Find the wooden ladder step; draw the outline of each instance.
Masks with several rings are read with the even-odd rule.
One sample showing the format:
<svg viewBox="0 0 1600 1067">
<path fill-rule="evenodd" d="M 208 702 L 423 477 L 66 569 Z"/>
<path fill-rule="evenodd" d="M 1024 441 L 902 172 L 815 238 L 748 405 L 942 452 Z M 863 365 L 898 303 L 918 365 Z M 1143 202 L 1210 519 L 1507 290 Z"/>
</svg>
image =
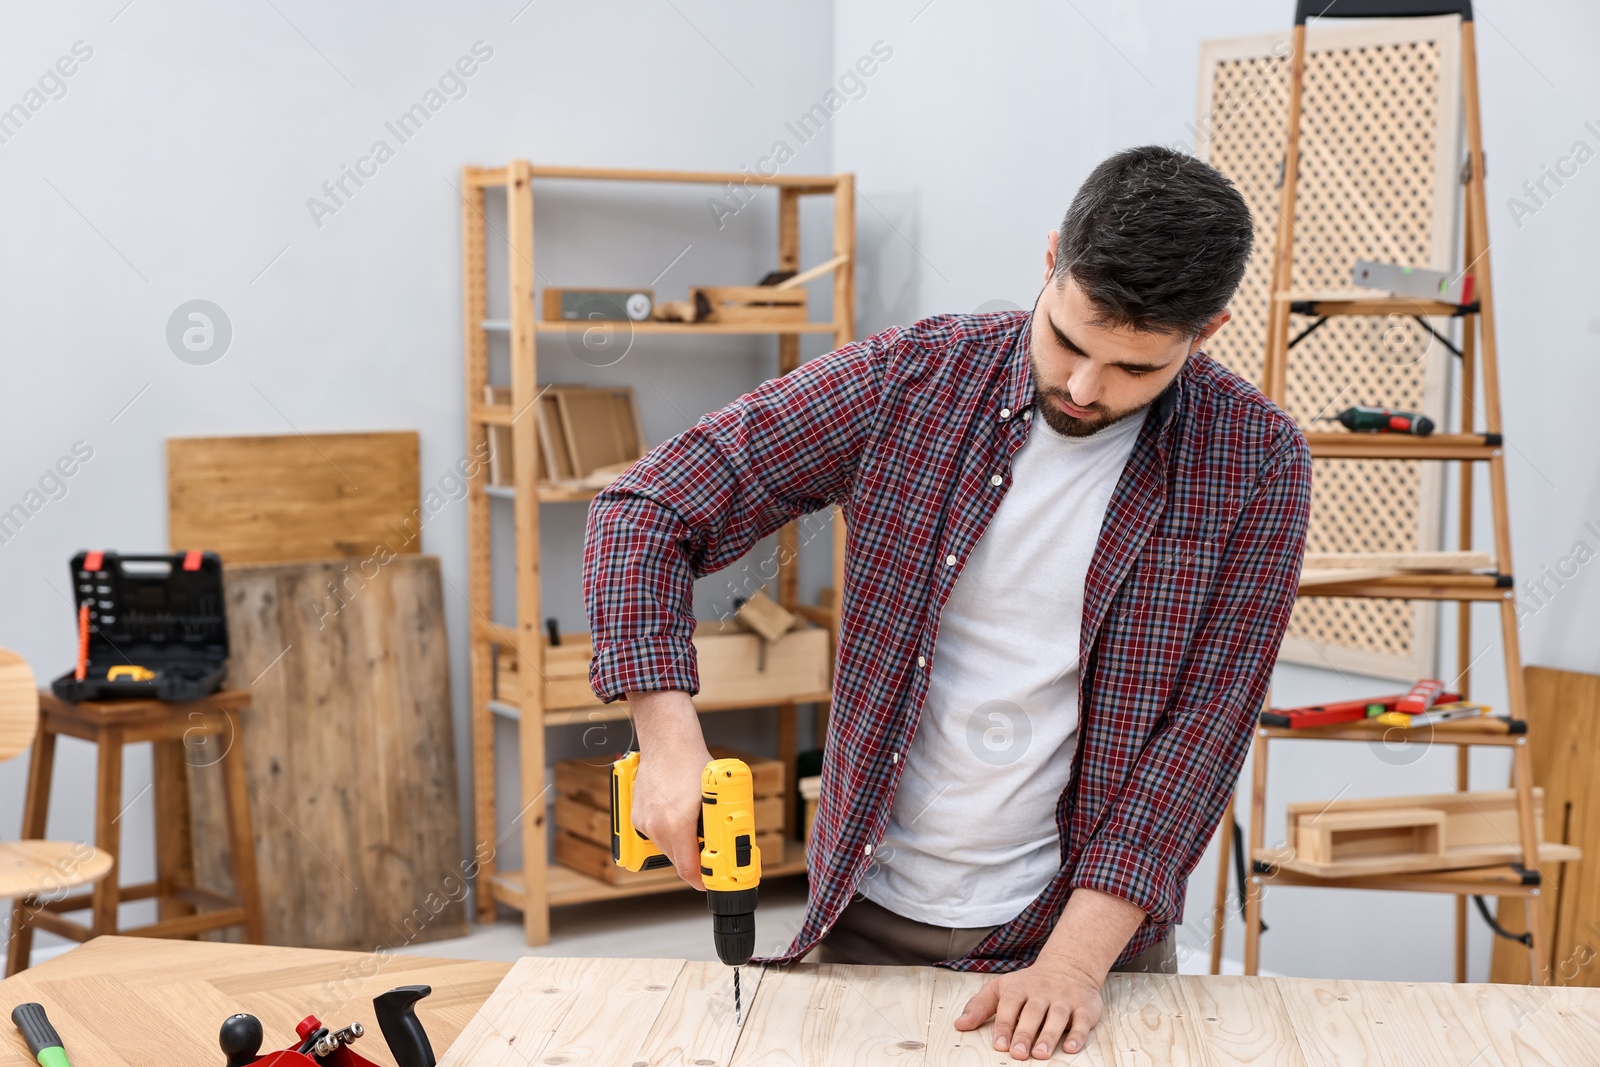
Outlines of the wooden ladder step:
<svg viewBox="0 0 1600 1067">
<path fill-rule="evenodd" d="M 1344 431 L 1311 431 L 1304 434 L 1314 458 L 1374 459 L 1493 460 L 1503 456 L 1503 437 L 1499 434 L 1480 433 L 1434 434 L 1424 437 L 1405 434 L 1359 433 Z"/>
</svg>

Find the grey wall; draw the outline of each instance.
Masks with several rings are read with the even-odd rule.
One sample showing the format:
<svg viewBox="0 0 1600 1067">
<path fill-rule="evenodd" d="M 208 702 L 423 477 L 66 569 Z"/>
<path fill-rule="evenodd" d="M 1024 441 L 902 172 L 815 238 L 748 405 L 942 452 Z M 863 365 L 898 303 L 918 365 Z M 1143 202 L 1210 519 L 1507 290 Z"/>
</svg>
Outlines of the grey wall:
<svg viewBox="0 0 1600 1067">
<path fill-rule="evenodd" d="M 862 332 L 937 312 L 970 310 L 997 300 L 1029 307 L 1040 285 L 1045 234 L 1056 226 L 1080 180 L 1106 155 L 1139 143 L 1194 145 L 1198 48 L 1201 39 L 1287 29 L 1293 11 L 1287 0 L 1201 5 L 1145 0 L 1113 5 L 1031 2 L 972 5 L 943 0 L 904 0 L 878 5 L 835 3 L 835 58 L 841 64 L 881 38 L 895 47 L 891 73 L 837 117 L 834 132 L 836 165 L 859 173 Z M 1600 671 L 1600 586 L 1588 561 L 1600 554 L 1600 462 L 1589 408 L 1600 379 L 1600 320 L 1584 297 L 1597 280 L 1587 247 L 1575 237 L 1600 230 L 1600 162 L 1587 161 L 1529 216 L 1506 201 L 1584 140 L 1589 158 L 1600 150 L 1600 77 L 1585 50 L 1600 36 L 1600 16 L 1591 5 L 1544 0 L 1517 6 L 1477 4 L 1492 247 L 1501 348 L 1515 553 L 1526 663 Z M 1263 967 L 1296 975 L 1448 980 L 1453 974 L 1453 906 L 1446 896 L 1283 889 L 1269 895 Z M 1396 752 L 1362 746 L 1305 743 L 1275 747 L 1269 773 L 1269 842 L 1282 841 L 1282 804 L 1294 800 L 1454 789 L 1454 749 Z M 1274 702 L 1290 704 L 1392 691 L 1395 683 L 1285 665 L 1274 678 Z M 1495 614 L 1479 608 L 1475 621 L 1475 694 L 1503 707 L 1504 688 Z M 1206 956 L 1217 859 L 1213 844 L 1192 878 L 1181 942 Z M 1474 788 L 1504 787 L 1509 764 L 1488 753 L 1473 763 Z M 1488 930 L 1473 916 L 1470 958 L 1479 981 L 1487 972 Z M 1243 923 L 1234 920 L 1226 938 L 1229 955 L 1241 953 Z M 1453 665 L 1454 631 L 1447 623 L 1443 643 Z M 1550 570 L 1539 591 L 1526 585 Z"/>
<path fill-rule="evenodd" d="M 45 679 L 69 668 L 76 649 L 65 562 L 81 546 L 152 550 L 166 545 L 162 441 L 169 436 L 418 429 L 424 487 L 434 487 L 466 453 L 462 376 L 459 167 L 524 157 L 547 163 L 734 170 L 753 166 L 833 81 L 829 13 L 801 2 L 529 3 L 318 5 L 286 0 L 248 5 L 112 1 L 7 8 L 0 21 L 0 107 L 38 107 L 0 142 L 0 360 L 0 510 L 20 501 L 78 440 L 94 454 L 0 548 L 0 644 L 21 651 Z M 752 282 L 775 262 L 775 193 L 718 224 L 705 202 L 713 187 L 579 189 L 559 183 L 539 190 L 539 284 L 649 284 L 664 298 L 683 298 L 689 284 Z M 705 343 L 638 344 L 620 364 L 598 371 L 559 343 L 541 351 L 541 380 L 633 383 L 649 440 L 658 443 L 777 372 L 775 341 L 732 337 Z M 465 509 L 456 502 L 425 525 L 424 548 L 443 562 L 464 812 L 467 799 Z M 582 506 L 547 505 L 546 609 L 571 630 L 586 629 L 578 579 Z M 169 314 L 195 297 L 216 302 L 232 323 L 232 343 L 220 360 L 201 367 L 178 360 L 164 339 Z M 49 833 L 59 837 L 91 837 L 92 754 L 86 744 L 62 742 Z M 127 758 L 126 881 L 150 875 L 149 756 L 135 750 Z M 0 766 L 0 833 L 17 832 L 27 759 Z M 831 171 L 830 143 L 825 135 L 793 145 L 792 173 Z M 771 743 L 763 718 L 717 715 L 714 728 L 753 744 Z M 828 256 L 829 221 L 807 209 L 802 253 L 810 264 Z M 431 101 L 425 96 L 476 41 L 489 57 Z M 385 126 L 419 100 L 438 108 L 404 143 Z M 727 574 L 702 582 L 697 608 L 712 616 L 727 602 Z M 321 187 L 359 164 L 371 175 L 334 204 Z M 553 732 L 552 759 L 579 750 L 576 731 Z M 506 813 L 519 809 L 514 759 L 501 789 Z M 70 78 L 45 76 L 81 40 Z M 393 156 L 375 167 L 360 162 L 381 138 Z M 802 577 L 810 592 L 827 577 L 825 560 Z M 505 857 L 519 862 L 512 832 Z"/>
</svg>

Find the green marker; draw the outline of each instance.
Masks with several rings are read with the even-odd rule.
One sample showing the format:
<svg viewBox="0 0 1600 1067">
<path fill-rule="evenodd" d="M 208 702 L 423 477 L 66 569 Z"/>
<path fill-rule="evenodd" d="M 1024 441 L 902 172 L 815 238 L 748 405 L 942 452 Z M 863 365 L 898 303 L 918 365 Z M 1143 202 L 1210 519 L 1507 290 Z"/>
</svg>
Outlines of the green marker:
<svg viewBox="0 0 1600 1067">
<path fill-rule="evenodd" d="M 1370 719 L 1375 718 L 1385 713 L 1387 710 L 1383 704 L 1369 704 L 1366 708 L 1366 717 Z"/>
<path fill-rule="evenodd" d="M 58 1033 L 51 1024 L 43 1006 L 37 1003 L 23 1003 L 13 1009 L 11 1017 L 41 1067 L 70 1067 L 70 1062 Z"/>
</svg>

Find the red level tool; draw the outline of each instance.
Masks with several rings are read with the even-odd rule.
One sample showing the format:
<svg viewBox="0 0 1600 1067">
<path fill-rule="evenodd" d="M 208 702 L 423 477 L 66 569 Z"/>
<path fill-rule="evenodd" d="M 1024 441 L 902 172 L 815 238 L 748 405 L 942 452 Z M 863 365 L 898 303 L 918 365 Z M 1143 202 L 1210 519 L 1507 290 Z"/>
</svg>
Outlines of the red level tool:
<svg viewBox="0 0 1600 1067">
<path fill-rule="evenodd" d="M 1293 728 L 1325 726 L 1367 720 L 1367 708 L 1374 705 L 1382 706 L 1385 712 L 1395 711 L 1402 700 L 1412 694 L 1390 694 L 1383 697 L 1273 710 L 1259 714 L 1262 726 Z M 1439 692 L 1432 703 L 1454 702 L 1462 699 L 1458 693 Z"/>
</svg>

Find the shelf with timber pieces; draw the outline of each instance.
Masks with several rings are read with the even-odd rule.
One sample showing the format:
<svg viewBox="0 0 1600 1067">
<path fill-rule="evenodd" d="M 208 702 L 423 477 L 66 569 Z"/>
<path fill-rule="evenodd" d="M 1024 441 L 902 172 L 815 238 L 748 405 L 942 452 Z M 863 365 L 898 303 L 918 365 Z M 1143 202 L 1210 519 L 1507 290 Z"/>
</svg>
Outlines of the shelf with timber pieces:
<svg viewBox="0 0 1600 1067">
<path fill-rule="evenodd" d="M 492 859 L 481 864 L 475 903 L 480 920 L 492 919 L 498 902 L 520 910 L 528 945 L 548 944 L 551 907 L 687 888 L 679 879 L 629 879 L 617 885 L 566 865 L 546 863 L 552 832 L 546 817 L 546 727 L 626 718 L 625 701 L 601 704 L 588 687 L 588 634 L 547 635 L 541 613 L 540 504 L 588 503 L 600 490 L 599 486 L 545 480 L 534 404 L 542 388 L 537 374 L 537 341 L 594 329 L 594 322 L 543 322 L 534 303 L 534 188 L 544 182 L 729 184 L 776 193 L 779 271 L 800 272 L 800 200 L 808 196 L 832 196 L 832 237 L 824 273 L 831 274 L 833 318 L 824 322 L 742 323 L 617 322 L 613 325 L 644 343 L 658 336 L 752 335 L 776 337 L 779 376 L 799 367 L 801 335 L 829 336 L 835 348 L 855 339 L 855 211 L 853 175 L 779 175 L 764 179 L 740 173 L 543 166 L 517 159 L 501 167 L 463 167 L 461 190 L 464 346 L 469 450 L 487 448 L 491 431 L 503 442 L 509 429 L 513 484 L 491 486 L 486 463 L 468 478 L 468 597 L 472 610 L 470 669 L 475 841 L 500 840 L 495 801 L 495 721 L 517 723 L 522 816 L 517 820 L 525 863 L 521 871 L 499 869 Z M 839 621 L 836 591 L 843 588 L 844 524 L 834 511 L 832 583 L 816 605 L 798 602 L 798 525 L 779 530 L 774 599 L 801 622 L 775 641 L 741 630 L 701 623 L 694 633 L 702 687 L 694 702 L 699 712 L 775 707 L 779 757 L 791 785 L 795 779 L 798 703 L 818 706 L 817 738 L 823 737 Z M 491 583 L 490 508 L 496 498 L 512 509 L 515 531 L 516 621 L 509 625 L 495 622 Z M 781 845 L 762 859 L 768 876 L 804 873 L 804 848 L 787 818 Z M 488 262 L 504 260 L 509 290 L 509 318 L 489 317 Z M 489 353 L 490 338 L 510 347 L 509 396 L 490 388 Z M 505 203 L 505 229 L 489 223 L 486 210 L 491 194 Z M 508 247 L 489 249 L 490 234 Z"/>
<path fill-rule="evenodd" d="M 1379 13 L 1368 0 L 1300 1 L 1288 64 L 1287 127 L 1273 264 L 1274 272 L 1262 391 L 1281 407 L 1286 406 L 1290 347 L 1330 315 L 1446 317 L 1462 323 L 1460 348 L 1426 327 L 1459 358 L 1460 428 L 1431 436 L 1307 432 L 1313 458 L 1459 461 L 1456 559 L 1446 552 L 1412 567 L 1406 560 L 1343 554 L 1325 571 L 1309 566 L 1302 574 L 1300 596 L 1457 601 L 1457 675 L 1447 684 L 1467 697 L 1473 653 L 1470 608 L 1475 601 L 1498 604 L 1509 717 L 1412 728 L 1422 743 L 1457 745 L 1457 790 L 1469 791 L 1469 754 L 1473 746 L 1504 746 L 1513 754 L 1507 825 L 1512 828 L 1514 858 L 1457 869 L 1334 877 L 1314 863 L 1276 862 L 1293 853 L 1265 848 L 1267 761 L 1270 740 L 1394 741 L 1407 730 L 1359 723 L 1297 729 L 1261 726 L 1256 731 L 1247 847 L 1250 870 L 1241 869 L 1245 932 L 1244 975 L 1259 973 L 1263 894 L 1268 885 L 1379 889 L 1442 893 L 1455 895 L 1456 982 L 1467 981 L 1467 898 L 1492 896 L 1522 899 L 1527 933 L 1515 934 L 1496 925 L 1496 933 L 1527 945 L 1533 985 L 1549 972 L 1549 946 L 1543 943 L 1540 890 L 1545 870 L 1572 859 L 1574 850 L 1541 842 L 1526 721 L 1526 699 L 1511 573 L 1504 571 L 1512 557 L 1495 330 L 1474 29 L 1470 0 L 1444 4 L 1431 0 L 1394 3 Z M 1463 304 L 1364 292 L 1306 293 L 1291 290 L 1297 181 L 1300 164 L 1308 18 L 1366 17 L 1376 14 L 1398 18 L 1452 14 L 1458 15 L 1466 150 L 1462 268 L 1476 279 L 1473 303 Z M 1221 819 L 1211 974 L 1219 973 L 1228 898 L 1230 855 L 1238 848 L 1233 800 Z M 1494 550 L 1488 558 L 1473 552 L 1474 470 L 1486 466 Z M 1291 339 L 1292 318 L 1297 315 L 1318 320 Z"/>
</svg>

